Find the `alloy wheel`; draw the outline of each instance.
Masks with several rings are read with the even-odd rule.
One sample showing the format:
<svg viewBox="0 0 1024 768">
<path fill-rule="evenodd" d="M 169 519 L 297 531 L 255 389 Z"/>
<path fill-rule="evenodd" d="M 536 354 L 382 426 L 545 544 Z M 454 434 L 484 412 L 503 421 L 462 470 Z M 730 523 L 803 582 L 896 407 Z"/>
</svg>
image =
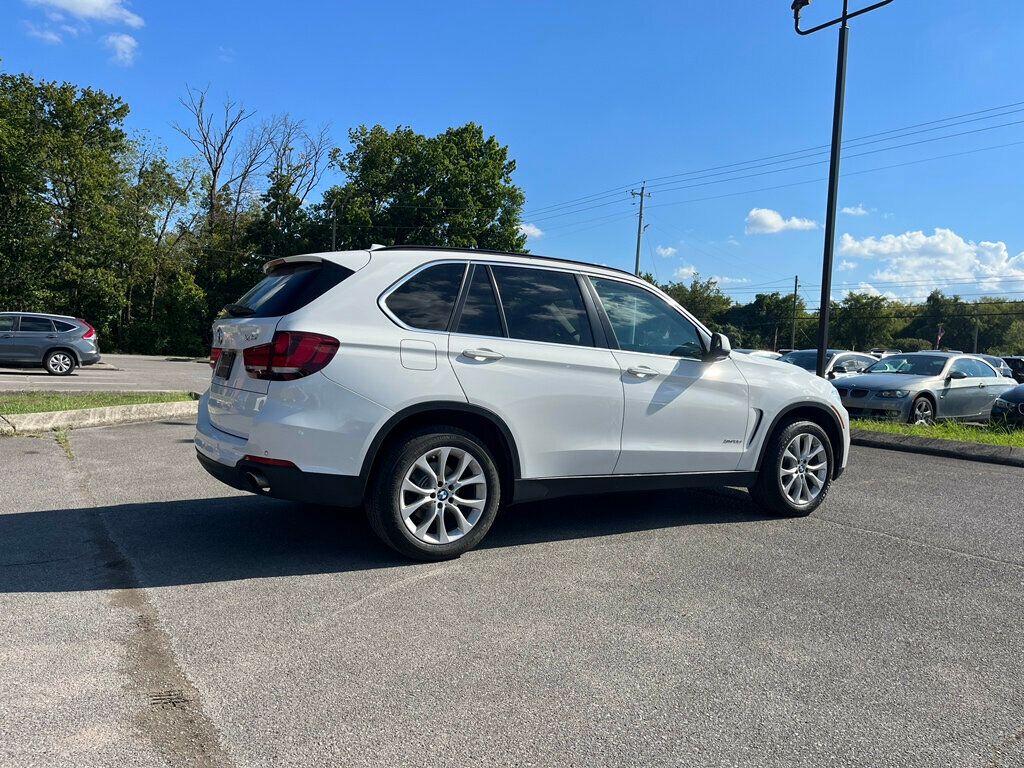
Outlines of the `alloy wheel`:
<svg viewBox="0 0 1024 768">
<path fill-rule="evenodd" d="M 58 352 L 50 356 L 48 364 L 49 369 L 55 373 L 62 374 L 68 372 L 72 365 L 72 360 L 66 353 Z"/>
<path fill-rule="evenodd" d="M 791 503 L 799 507 L 806 506 L 811 503 L 821 494 L 828 477 L 828 454 L 822 441 L 815 435 L 808 433 L 800 433 L 793 437 L 783 452 L 779 468 L 779 479 L 783 492 Z"/>
<path fill-rule="evenodd" d="M 934 419 L 934 410 L 930 401 L 926 398 L 922 397 L 915 401 L 913 405 L 912 423 L 916 425 L 927 425 L 933 423 Z"/>
<path fill-rule="evenodd" d="M 408 470 L 403 480 L 399 495 L 401 518 L 407 529 L 416 539 L 429 544 L 448 544 L 465 536 L 479 521 L 487 504 L 487 484 L 482 466 L 474 456 L 464 449 L 447 446 L 432 449 L 419 457 Z"/>
</svg>

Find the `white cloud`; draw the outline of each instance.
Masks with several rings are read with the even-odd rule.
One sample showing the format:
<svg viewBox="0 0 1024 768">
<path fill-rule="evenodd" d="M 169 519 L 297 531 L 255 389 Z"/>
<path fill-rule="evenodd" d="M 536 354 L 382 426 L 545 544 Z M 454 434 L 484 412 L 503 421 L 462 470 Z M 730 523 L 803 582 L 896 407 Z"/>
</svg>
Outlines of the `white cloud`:
<svg viewBox="0 0 1024 768">
<path fill-rule="evenodd" d="M 841 259 L 838 267 L 839 271 L 850 271 L 856 269 L 858 265 L 856 262 L 850 261 L 845 259 Z"/>
<path fill-rule="evenodd" d="M 131 66 L 134 62 L 137 50 L 138 44 L 137 40 L 130 35 L 123 33 L 112 33 L 103 38 L 104 45 L 110 49 L 113 53 L 113 61 L 118 64 L 124 66 Z"/>
<path fill-rule="evenodd" d="M 864 203 L 859 203 L 855 206 L 848 206 L 841 208 L 841 213 L 852 216 L 867 216 L 871 211 L 862 204 Z"/>
<path fill-rule="evenodd" d="M 218 46 L 218 59 L 225 63 L 233 63 L 235 59 L 235 51 L 232 47 Z"/>
<path fill-rule="evenodd" d="M 745 220 L 746 226 L 745 230 L 746 234 L 773 234 L 789 230 L 812 230 L 817 228 L 817 223 L 812 220 L 796 217 L 784 218 L 778 211 L 764 208 L 754 208 L 748 214 Z"/>
<path fill-rule="evenodd" d="M 897 294 L 891 291 L 883 292 L 873 285 L 867 282 L 860 281 L 856 290 L 848 289 L 844 291 L 844 295 L 855 292 L 865 294 L 872 296 L 881 296 L 887 299 L 894 300 L 898 298 Z"/>
<path fill-rule="evenodd" d="M 132 28 L 141 28 L 144 24 L 144 20 L 138 15 L 127 9 L 125 0 L 25 0 L 28 4 L 44 8 L 51 19 L 56 20 L 61 13 L 65 13 L 83 21 L 94 21 L 123 24 Z"/>
<path fill-rule="evenodd" d="M 677 280 L 687 280 L 691 279 L 696 275 L 698 271 L 694 265 L 685 265 L 677 268 L 673 274 L 673 278 Z"/>
<path fill-rule="evenodd" d="M 526 235 L 528 238 L 535 239 L 542 237 L 544 233 L 540 228 L 533 224 L 529 223 L 524 223 L 519 225 L 519 232 Z"/>
<path fill-rule="evenodd" d="M 31 22 L 25 21 L 25 28 L 28 35 L 49 44 L 61 44 L 62 38 L 58 32 L 47 26 L 40 26 Z"/>
<path fill-rule="evenodd" d="M 750 282 L 750 278 L 740 277 L 721 276 L 715 275 L 710 278 L 722 286 L 746 284 Z"/>
<path fill-rule="evenodd" d="M 676 247 L 658 245 L 655 249 L 656 252 L 659 256 L 668 258 L 676 255 L 677 251 Z"/>
<path fill-rule="evenodd" d="M 912 283 L 904 286 L 893 286 L 897 293 L 911 297 L 926 294 L 934 287 L 942 288 L 949 286 L 949 293 L 966 292 L 1008 293 L 1024 291 L 1024 252 L 1011 256 L 1006 243 L 985 241 L 976 242 L 965 239 L 950 229 L 937 228 L 930 235 L 917 231 L 858 239 L 844 233 L 840 239 L 840 253 L 855 258 L 880 261 L 881 265 L 871 276 L 871 280 L 880 283 Z"/>
</svg>

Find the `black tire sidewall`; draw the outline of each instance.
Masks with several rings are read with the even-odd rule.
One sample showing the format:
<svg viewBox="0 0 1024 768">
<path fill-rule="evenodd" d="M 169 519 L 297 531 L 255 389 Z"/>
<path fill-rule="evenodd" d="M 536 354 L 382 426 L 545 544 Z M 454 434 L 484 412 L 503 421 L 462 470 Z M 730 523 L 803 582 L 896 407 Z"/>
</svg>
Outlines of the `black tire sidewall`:
<svg viewBox="0 0 1024 768">
<path fill-rule="evenodd" d="M 485 537 L 496 517 L 501 499 L 500 477 L 490 451 L 484 443 L 470 433 L 455 427 L 435 427 L 411 433 L 389 450 L 374 477 L 366 511 L 373 529 L 387 544 L 408 557 L 420 560 L 445 560 L 455 558 L 475 547 Z M 487 481 L 487 503 L 479 520 L 469 533 L 457 540 L 443 545 L 433 545 L 416 539 L 406 527 L 401 517 L 399 500 L 401 485 L 406 473 L 414 462 L 427 451 L 444 446 L 451 446 L 470 452 L 480 464 Z"/>
<path fill-rule="evenodd" d="M 756 489 L 756 497 L 761 504 L 775 513 L 787 516 L 808 516 L 823 503 L 830 489 L 834 470 L 834 452 L 828 435 L 819 425 L 810 421 L 794 421 L 782 427 L 772 438 L 761 468 Z M 812 502 L 804 506 L 797 506 L 789 500 L 783 489 L 780 475 L 780 471 L 784 450 L 797 435 L 806 433 L 812 434 L 822 442 L 827 455 L 828 469 L 824 488 Z"/>
<path fill-rule="evenodd" d="M 43 362 L 44 368 L 48 374 L 58 376 L 66 376 L 71 374 L 76 368 L 76 361 L 74 355 L 64 350 L 55 350 L 46 354 Z M 53 371 L 50 367 L 50 361 L 56 354 L 63 354 L 67 355 L 70 361 L 70 366 L 67 371 L 63 372 Z"/>
</svg>

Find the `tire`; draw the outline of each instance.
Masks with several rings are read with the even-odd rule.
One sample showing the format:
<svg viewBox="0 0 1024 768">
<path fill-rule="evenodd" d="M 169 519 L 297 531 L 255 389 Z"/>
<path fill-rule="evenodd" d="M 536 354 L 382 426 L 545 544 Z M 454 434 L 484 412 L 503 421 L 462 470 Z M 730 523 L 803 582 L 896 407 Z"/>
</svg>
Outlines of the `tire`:
<svg viewBox="0 0 1024 768">
<path fill-rule="evenodd" d="M 470 433 L 452 426 L 436 426 L 415 431 L 391 446 L 386 452 L 372 478 L 366 505 L 366 513 L 372 529 L 386 544 L 407 557 L 423 561 L 438 561 L 456 558 L 473 548 L 483 539 L 495 519 L 501 498 L 500 477 L 490 452 L 482 441 Z M 459 494 L 459 479 L 464 490 Z"/>
<path fill-rule="evenodd" d="M 77 364 L 73 354 L 65 350 L 54 350 L 47 353 L 44 359 L 44 368 L 48 374 L 58 376 L 66 376 L 71 374 L 75 369 Z"/>
<path fill-rule="evenodd" d="M 834 455 L 828 435 L 815 422 L 799 420 L 783 424 L 770 438 L 763 457 L 757 481 L 750 491 L 755 502 L 764 509 L 778 515 L 790 517 L 808 516 L 823 503 L 831 486 Z M 822 454 L 826 460 L 824 466 L 820 466 Z"/>
<path fill-rule="evenodd" d="M 931 424 L 935 422 L 936 412 L 935 405 L 929 397 L 921 395 L 915 398 L 912 404 L 908 419 L 908 423 L 913 424 Z"/>
</svg>

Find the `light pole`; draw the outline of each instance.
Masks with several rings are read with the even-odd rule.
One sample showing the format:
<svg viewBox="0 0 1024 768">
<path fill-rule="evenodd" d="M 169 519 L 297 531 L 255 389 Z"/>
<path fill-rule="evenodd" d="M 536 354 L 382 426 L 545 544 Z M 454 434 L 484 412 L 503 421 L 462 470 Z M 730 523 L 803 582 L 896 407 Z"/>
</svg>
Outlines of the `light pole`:
<svg viewBox="0 0 1024 768">
<path fill-rule="evenodd" d="M 792 6 L 795 31 L 801 35 L 809 35 L 840 23 L 831 147 L 821 291 L 821 302 L 819 317 L 816 372 L 819 377 L 824 377 L 829 333 L 829 323 L 836 215 L 840 166 L 845 88 L 849 20 L 889 4 L 894 0 L 883 0 L 853 13 L 849 13 L 849 0 L 843 0 L 843 14 L 837 18 L 806 30 L 800 28 L 800 13 L 812 0 L 793 0 Z"/>
</svg>

